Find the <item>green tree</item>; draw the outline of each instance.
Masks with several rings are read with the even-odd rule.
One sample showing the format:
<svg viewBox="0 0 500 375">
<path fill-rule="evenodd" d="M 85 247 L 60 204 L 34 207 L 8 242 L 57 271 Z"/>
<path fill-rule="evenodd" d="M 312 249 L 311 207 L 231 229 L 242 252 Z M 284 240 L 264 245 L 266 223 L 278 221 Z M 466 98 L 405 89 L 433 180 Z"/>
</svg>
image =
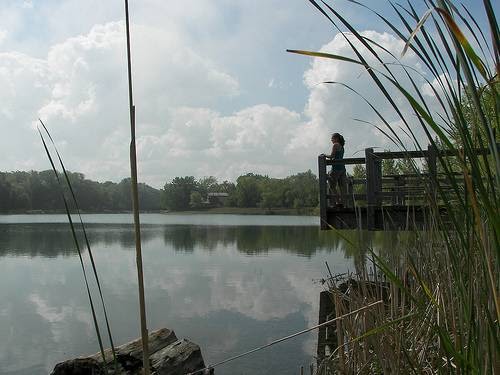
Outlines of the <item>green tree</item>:
<svg viewBox="0 0 500 375">
<path fill-rule="evenodd" d="M 0 173 L 0 212 L 38 210 L 63 210 L 64 206 L 60 194 L 61 189 L 52 170 L 40 171 L 20 172 L 22 171 Z M 131 199 L 130 178 L 124 179 L 119 184 L 108 181 L 101 183 L 87 179 L 82 173 L 71 172 L 67 171 L 68 176 L 80 209 L 84 211 L 101 212 L 116 210 L 122 211 L 131 210 Z M 160 210 L 160 191 L 143 183 L 139 183 L 139 200 L 141 210 Z M 63 176 L 61 176 L 63 182 L 62 189 L 68 198 L 70 193 Z M 71 199 L 67 199 L 71 209 L 74 209 Z"/>
<path fill-rule="evenodd" d="M 413 175 L 420 172 L 419 168 L 415 163 L 413 159 L 407 158 L 403 158 L 405 159 L 401 159 L 397 160 L 396 165 L 396 169 L 397 167 L 398 174 L 409 175 Z"/>
<path fill-rule="evenodd" d="M 486 133 L 485 127 L 477 126 L 472 125 L 482 123 L 481 117 L 483 115 L 488 125 L 487 128 L 491 130 L 494 134 L 496 144 L 500 139 L 499 127 L 500 123 L 499 115 L 500 107 L 500 103 L 497 102 L 498 98 L 498 93 L 500 89 L 500 82 L 497 76 L 494 82 L 489 85 L 484 85 L 475 90 L 480 96 L 479 107 L 475 105 L 472 96 L 472 91 L 469 86 L 462 90 L 461 103 L 461 111 L 465 120 L 468 125 L 468 130 L 471 135 L 474 147 L 479 148 L 488 148 L 487 138 L 491 135 Z M 459 129 L 454 129 L 455 131 L 452 135 L 454 142 L 460 146 L 462 137 L 458 133 Z"/>
<path fill-rule="evenodd" d="M 236 186 L 233 182 L 225 181 L 220 184 L 219 185 L 219 190 L 220 192 L 224 192 L 228 194 L 228 198 L 225 201 L 225 206 L 229 207 L 233 207 L 237 206 Z"/>
<path fill-rule="evenodd" d="M 188 176 L 184 177 L 177 177 L 173 179 L 171 183 L 165 184 L 163 191 L 163 204 L 165 208 L 176 211 L 189 209 L 189 205 L 191 196 L 191 193 L 197 189 L 197 184 L 193 176 Z"/>
<path fill-rule="evenodd" d="M 209 177 L 204 177 L 198 180 L 197 185 L 198 192 L 199 192 L 202 198 L 206 200 L 209 192 L 218 192 L 219 188 L 219 186 L 217 182 L 217 179 L 213 176 L 207 176 Z"/>
<path fill-rule="evenodd" d="M 284 181 L 279 179 L 267 179 L 262 182 L 262 185 L 260 206 L 268 209 L 275 208 L 283 206 L 283 193 Z"/>
<path fill-rule="evenodd" d="M 202 205 L 202 196 L 200 192 L 198 191 L 192 191 L 190 195 L 190 200 L 189 204 L 191 208 L 200 208 Z"/>
<path fill-rule="evenodd" d="M 284 195 L 283 199 L 285 207 L 292 208 L 316 207 L 319 202 L 319 185 L 317 177 L 313 174 L 311 170 L 287 177 L 284 181 L 286 186 L 283 189 Z"/>
<path fill-rule="evenodd" d="M 261 183 L 266 177 L 260 175 L 256 175 L 252 173 L 249 173 L 246 175 L 238 177 L 237 181 L 236 190 L 236 195 L 237 203 L 238 207 L 257 207 L 261 199 L 262 188 Z"/>
<path fill-rule="evenodd" d="M 122 179 L 116 188 L 116 191 L 114 192 L 115 198 L 116 203 L 117 201 L 117 209 L 122 210 L 131 210 L 131 178 L 126 178 Z"/>
<path fill-rule="evenodd" d="M 353 168 L 352 175 L 354 180 L 365 180 L 366 178 L 366 168 L 364 165 L 360 164 L 356 164 Z M 366 184 L 362 184 L 356 183 L 353 188 L 355 194 L 362 194 L 366 192 Z"/>
<path fill-rule="evenodd" d="M 382 162 L 382 174 L 385 175 L 396 175 L 398 174 L 398 170 L 395 159 L 384 159 Z"/>
<path fill-rule="evenodd" d="M 10 196 L 11 192 L 11 188 L 10 184 L 7 180 L 6 175 L 6 173 L 4 173 L 0 172 L 0 212 L 5 212 L 9 210 L 10 210 L 11 197 Z"/>
</svg>

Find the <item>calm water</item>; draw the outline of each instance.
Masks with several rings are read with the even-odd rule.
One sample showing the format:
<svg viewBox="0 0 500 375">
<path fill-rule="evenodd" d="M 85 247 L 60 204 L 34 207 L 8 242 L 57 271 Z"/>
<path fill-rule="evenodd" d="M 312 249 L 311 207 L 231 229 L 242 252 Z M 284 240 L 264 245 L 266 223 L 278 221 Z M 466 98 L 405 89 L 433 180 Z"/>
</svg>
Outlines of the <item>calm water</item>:
<svg viewBox="0 0 500 375">
<path fill-rule="evenodd" d="M 200 345 L 206 363 L 213 363 L 317 323 L 319 292 L 323 289 L 317 281 L 326 275 L 324 262 L 328 261 L 333 273 L 344 272 L 354 266 L 343 241 L 330 232 L 320 232 L 316 217 L 214 215 L 174 215 L 146 214 L 142 217 L 143 255 L 149 330 L 165 327 L 173 328 L 179 338 L 186 337 Z M 98 348 L 78 258 L 64 215 L 7 215 L 0 218 L 0 374 L 47 374 L 57 362 L 68 358 L 97 352 Z M 120 344 L 139 336 L 138 304 L 134 240 L 131 215 L 84 215 L 110 318 L 115 343 Z M 313 332 L 217 368 L 216 374 L 283 374 L 298 373 L 299 367 L 311 363 L 317 339 Z"/>
</svg>

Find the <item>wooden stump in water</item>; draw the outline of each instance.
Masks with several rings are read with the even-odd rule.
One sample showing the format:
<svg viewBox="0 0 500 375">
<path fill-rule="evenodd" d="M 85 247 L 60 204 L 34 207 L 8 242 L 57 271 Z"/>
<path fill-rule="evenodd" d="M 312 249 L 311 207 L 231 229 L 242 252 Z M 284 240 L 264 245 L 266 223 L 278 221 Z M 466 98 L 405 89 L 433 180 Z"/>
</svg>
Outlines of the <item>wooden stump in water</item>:
<svg viewBox="0 0 500 375">
<path fill-rule="evenodd" d="M 157 375 L 181 375 L 203 369 L 205 365 L 199 346 L 188 340 L 184 339 L 178 340 L 174 331 L 164 328 L 153 332 L 149 336 L 149 348 L 151 373 Z M 142 375 L 142 347 L 141 338 L 115 348 L 118 368 L 116 370 L 111 349 L 105 351 L 106 366 L 110 375 Z M 101 352 L 88 357 L 73 359 L 57 364 L 50 375 L 105 375 Z"/>
</svg>

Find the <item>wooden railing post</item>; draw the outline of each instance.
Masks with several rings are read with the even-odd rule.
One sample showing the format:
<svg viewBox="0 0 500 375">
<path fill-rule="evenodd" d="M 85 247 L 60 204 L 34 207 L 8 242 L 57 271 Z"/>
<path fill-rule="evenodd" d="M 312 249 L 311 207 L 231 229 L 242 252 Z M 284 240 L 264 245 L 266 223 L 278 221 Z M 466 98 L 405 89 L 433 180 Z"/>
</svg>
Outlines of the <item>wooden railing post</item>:
<svg viewBox="0 0 500 375">
<path fill-rule="evenodd" d="M 376 170 L 375 159 L 373 151 L 373 148 L 365 148 L 366 172 L 366 191 L 367 213 L 367 230 L 373 230 L 375 226 L 375 216 L 376 194 L 377 183 Z"/>
<path fill-rule="evenodd" d="M 405 191 L 404 193 L 405 180 L 404 176 L 398 176 L 396 180 L 397 181 L 396 183 L 397 185 L 396 190 L 398 194 L 397 197 L 397 204 L 402 206 L 403 205 L 405 204 Z"/>
<path fill-rule="evenodd" d="M 328 229 L 327 220 L 327 175 L 326 156 L 323 154 L 318 156 L 318 168 L 319 190 L 319 194 L 320 216 L 320 225 L 321 229 Z"/>
<path fill-rule="evenodd" d="M 436 161 L 437 157 L 437 148 L 431 145 L 428 145 L 427 156 L 427 164 L 428 168 L 429 180 L 430 196 L 434 202 L 436 201 L 437 179 L 437 165 Z"/>
<path fill-rule="evenodd" d="M 392 192 L 394 193 L 391 199 L 391 203 L 393 206 L 397 204 L 398 183 L 399 177 L 400 176 L 394 176 L 393 179 L 394 179 L 393 181 Z"/>
<path fill-rule="evenodd" d="M 382 160 L 378 158 L 374 158 L 374 172 L 375 184 L 374 182 L 375 188 L 375 197 L 377 207 L 382 205 L 383 198 L 378 194 L 382 192 Z"/>
</svg>

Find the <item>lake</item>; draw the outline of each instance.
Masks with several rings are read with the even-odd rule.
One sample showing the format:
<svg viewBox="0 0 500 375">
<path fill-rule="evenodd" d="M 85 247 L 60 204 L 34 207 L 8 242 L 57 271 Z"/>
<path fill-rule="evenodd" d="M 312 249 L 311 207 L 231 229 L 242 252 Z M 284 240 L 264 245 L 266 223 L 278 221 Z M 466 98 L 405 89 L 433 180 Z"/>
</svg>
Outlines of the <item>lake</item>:
<svg viewBox="0 0 500 375">
<path fill-rule="evenodd" d="M 146 297 L 149 331 L 163 327 L 173 328 L 179 338 L 187 338 L 200 345 L 206 364 L 214 363 L 318 323 L 319 292 L 324 289 L 319 281 L 326 276 L 325 260 L 334 274 L 353 269 L 353 260 L 344 241 L 332 232 L 319 232 L 318 217 L 296 216 L 213 215 L 181 215 L 141 214 Z M 0 374 L 47 374 L 59 361 L 97 352 L 98 347 L 78 256 L 65 215 L 0 215 Z M 104 293 L 115 344 L 119 345 L 140 336 L 134 238 L 131 214 L 103 214 L 99 215 L 83 215 Z M 304 335 L 216 368 L 216 374 L 283 374 L 298 373 L 301 365 L 307 366 L 312 362 L 316 347 L 317 331 Z M 88 264 L 88 253 L 84 250 L 84 258 Z"/>
</svg>

